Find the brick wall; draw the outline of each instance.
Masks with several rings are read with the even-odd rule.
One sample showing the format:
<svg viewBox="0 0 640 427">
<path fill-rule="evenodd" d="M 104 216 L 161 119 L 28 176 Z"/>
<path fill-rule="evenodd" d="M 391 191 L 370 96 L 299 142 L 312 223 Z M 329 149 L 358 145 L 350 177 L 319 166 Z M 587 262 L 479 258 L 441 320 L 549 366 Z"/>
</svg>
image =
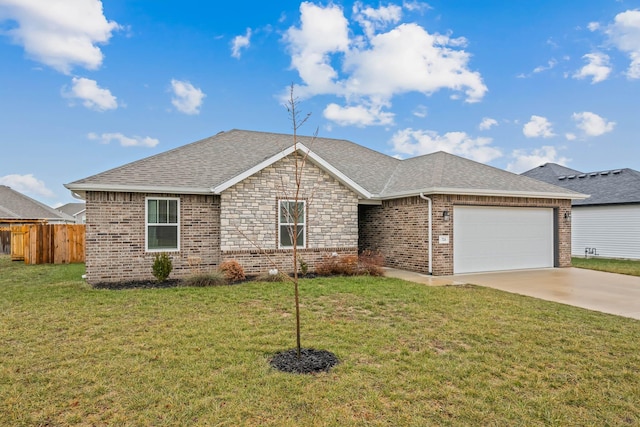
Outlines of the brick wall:
<svg viewBox="0 0 640 427">
<path fill-rule="evenodd" d="M 425 273 L 428 273 L 428 202 L 416 196 L 385 201 L 379 206 L 360 205 L 359 210 L 359 250 L 380 250 L 384 257 L 387 266 Z M 559 267 L 567 267 L 571 265 L 571 223 L 564 220 L 564 214 L 571 211 L 570 200 L 479 196 L 447 195 L 431 195 L 432 203 L 432 240 L 433 257 L 432 271 L 434 275 L 453 275 L 453 207 L 457 205 L 521 207 L 546 207 L 555 209 L 557 228 L 557 258 Z M 449 244 L 438 244 L 439 235 L 449 235 Z M 449 210 L 450 220 L 445 222 L 442 218 L 443 210 Z"/>
<path fill-rule="evenodd" d="M 384 201 L 382 205 L 359 205 L 359 251 L 369 250 L 380 251 L 384 257 L 386 266 L 420 272 L 428 272 L 428 209 L 427 202 L 417 197 L 407 198 Z"/>
<path fill-rule="evenodd" d="M 293 199 L 295 192 L 295 159 L 293 155 L 275 163 L 223 192 L 221 196 L 221 248 L 223 260 L 234 259 L 238 260 L 249 274 L 257 274 L 264 273 L 275 265 L 285 271 L 292 271 L 291 250 L 278 249 L 278 205 L 280 199 Z M 307 249 L 301 251 L 301 255 L 313 270 L 314 263 L 331 252 L 357 254 L 358 234 L 358 202 L 357 195 L 314 164 L 307 162 L 303 170 L 300 198 L 306 201 L 307 214 L 306 233 Z"/>
<path fill-rule="evenodd" d="M 153 279 L 152 268 L 154 253 L 145 252 L 145 197 L 180 197 L 180 252 L 169 252 L 174 268 L 170 278 L 182 277 L 190 273 L 189 256 L 201 259 L 201 268 L 210 268 L 218 265 L 220 261 L 219 241 L 220 207 L 219 196 L 100 192 L 87 192 L 86 217 L 86 259 L 87 279 L 90 283 Z"/>
</svg>

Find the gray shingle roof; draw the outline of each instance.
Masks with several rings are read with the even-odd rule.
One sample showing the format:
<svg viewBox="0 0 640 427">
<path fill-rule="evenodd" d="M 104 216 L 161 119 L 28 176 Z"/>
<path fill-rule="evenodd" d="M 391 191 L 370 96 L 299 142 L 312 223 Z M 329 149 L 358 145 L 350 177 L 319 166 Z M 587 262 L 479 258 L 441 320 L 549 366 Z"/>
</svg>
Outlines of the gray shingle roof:
<svg viewBox="0 0 640 427">
<path fill-rule="evenodd" d="M 366 197 L 379 198 L 390 198 L 402 195 L 412 195 L 437 189 L 461 192 L 468 191 L 485 194 L 508 194 L 538 197 L 579 198 L 580 195 L 571 191 L 442 152 L 427 155 L 405 160 L 399 160 L 346 140 L 299 136 L 298 141 L 337 171 L 337 175 L 349 180 L 369 193 Z M 211 193 L 212 188 L 224 188 L 225 184 L 277 156 L 294 144 L 291 135 L 238 130 L 232 130 L 95 175 L 66 185 L 70 190 L 80 193 L 87 190 L 104 191 L 151 191 L 197 193 Z"/>
<path fill-rule="evenodd" d="M 574 200 L 572 204 L 577 206 L 634 203 L 640 203 L 640 172 L 628 168 L 605 171 L 590 172 L 586 173 L 566 168 L 552 163 L 548 163 L 539 167 L 523 173 L 523 175 L 538 179 L 578 192 L 592 195 L 588 198 L 583 200 Z"/>
<path fill-rule="evenodd" d="M 71 216 L 74 216 L 86 209 L 86 204 L 83 202 L 79 203 L 68 203 L 57 208 L 55 209 L 61 212 Z"/>
<path fill-rule="evenodd" d="M 565 193 L 561 188 L 539 181 L 527 178 L 496 168 L 441 151 L 434 153 L 404 160 L 394 173 L 384 191 L 387 196 L 406 193 L 415 193 L 416 190 L 434 192 L 441 192 L 440 190 L 463 193 L 469 191 L 490 194 L 498 194 L 503 193 L 517 194 L 530 192 L 535 193 Z"/>
<path fill-rule="evenodd" d="M 59 221 L 74 222 L 74 218 L 56 210 L 37 201 L 4 185 L 0 185 L 0 222 L 2 219 L 13 220 L 43 220 L 61 222 Z"/>
<path fill-rule="evenodd" d="M 522 175 L 541 180 L 547 182 L 553 182 L 559 176 L 566 175 L 579 174 L 583 172 L 581 172 L 561 165 L 554 163 L 547 163 L 532 169 L 521 174 Z"/>
</svg>

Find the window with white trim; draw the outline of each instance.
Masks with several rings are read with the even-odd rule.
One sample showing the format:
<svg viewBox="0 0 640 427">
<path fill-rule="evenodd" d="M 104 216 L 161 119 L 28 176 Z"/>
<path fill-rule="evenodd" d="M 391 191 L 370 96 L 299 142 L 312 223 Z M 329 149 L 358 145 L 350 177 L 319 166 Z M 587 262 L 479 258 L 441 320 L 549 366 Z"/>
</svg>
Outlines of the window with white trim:
<svg viewBox="0 0 640 427">
<path fill-rule="evenodd" d="M 294 225 L 297 217 L 297 233 L 296 240 L 298 248 L 306 248 L 306 202 L 304 201 L 286 200 L 279 200 L 279 248 L 292 248 L 294 239 Z"/>
<path fill-rule="evenodd" d="M 180 233 L 179 226 L 179 198 L 146 198 L 146 251 L 175 251 L 179 250 L 179 237 Z"/>
</svg>

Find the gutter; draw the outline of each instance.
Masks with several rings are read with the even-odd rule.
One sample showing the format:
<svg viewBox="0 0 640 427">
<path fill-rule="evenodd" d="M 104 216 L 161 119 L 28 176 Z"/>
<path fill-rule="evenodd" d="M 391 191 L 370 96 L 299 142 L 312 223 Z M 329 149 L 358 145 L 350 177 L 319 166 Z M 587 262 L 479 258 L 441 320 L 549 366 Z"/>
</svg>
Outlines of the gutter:
<svg viewBox="0 0 640 427">
<path fill-rule="evenodd" d="M 428 201 L 428 271 L 429 275 L 432 275 L 432 199 L 426 196 L 421 192 L 419 195 L 420 198 Z"/>
<path fill-rule="evenodd" d="M 555 192 L 540 192 L 504 190 L 478 189 L 469 189 L 445 187 L 432 187 L 423 189 L 419 192 L 413 190 L 402 192 L 390 193 L 382 195 L 378 194 L 373 196 L 379 200 L 386 200 L 404 197 L 409 197 L 418 195 L 422 198 L 425 193 L 430 194 L 461 195 L 482 196 L 509 197 L 518 197 L 535 198 L 558 199 L 583 200 L 590 197 L 589 195 L 570 191 L 565 193 Z"/>
</svg>

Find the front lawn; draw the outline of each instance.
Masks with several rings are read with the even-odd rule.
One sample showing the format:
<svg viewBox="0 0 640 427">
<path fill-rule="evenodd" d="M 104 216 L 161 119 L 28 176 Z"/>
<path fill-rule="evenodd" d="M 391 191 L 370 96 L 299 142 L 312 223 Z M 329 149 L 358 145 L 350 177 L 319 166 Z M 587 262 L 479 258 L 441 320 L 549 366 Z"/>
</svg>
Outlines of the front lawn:
<svg viewBox="0 0 640 427">
<path fill-rule="evenodd" d="M 599 258 L 582 258 L 574 257 L 571 264 L 575 267 L 609 272 L 636 276 L 640 276 L 640 261 L 638 260 L 615 259 Z"/>
<path fill-rule="evenodd" d="M 33 266 L 11 262 L 3 255 L 0 266 L 0 425 L 151 425 L 292 426 L 559 425 L 639 425 L 640 414 L 640 322 L 474 286 L 429 287 L 388 278 L 320 278 L 301 281 L 303 346 L 331 350 L 342 360 L 328 373 L 313 375 L 283 374 L 267 364 L 272 354 L 295 346 L 292 285 L 276 283 L 248 283 L 226 287 L 123 290 L 93 290 L 80 279 L 83 265 Z"/>
</svg>

